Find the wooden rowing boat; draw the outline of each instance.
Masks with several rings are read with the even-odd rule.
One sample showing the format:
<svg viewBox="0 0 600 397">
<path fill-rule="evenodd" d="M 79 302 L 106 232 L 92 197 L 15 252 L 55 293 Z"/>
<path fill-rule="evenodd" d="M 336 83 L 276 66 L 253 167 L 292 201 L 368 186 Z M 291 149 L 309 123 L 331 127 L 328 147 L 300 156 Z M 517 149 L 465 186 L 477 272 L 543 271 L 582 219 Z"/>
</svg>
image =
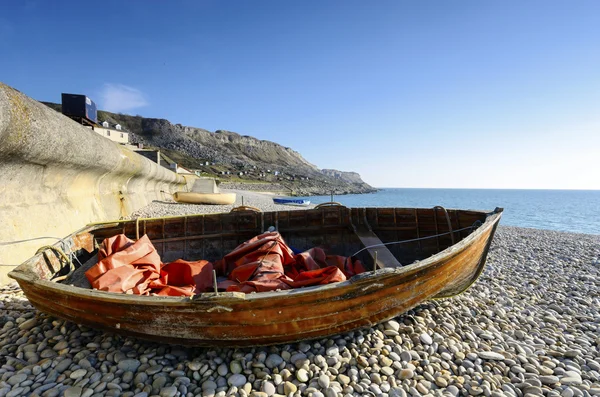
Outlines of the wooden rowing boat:
<svg viewBox="0 0 600 397">
<path fill-rule="evenodd" d="M 190 345 L 231 346 L 268 345 L 324 337 L 367 326 L 392 318 L 428 299 L 450 297 L 463 291 L 473 283 L 482 271 L 494 233 L 503 209 L 489 211 L 400 208 L 348 208 L 340 206 L 327 206 L 319 209 L 266 212 L 237 211 L 232 213 L 121 221 L 90 225 L 70 235 L 51 247 L 45 247 L 8 275 L 17 280 L 30 302 L 40 311 L 78 323 L 105 330 L 157 341 Z M 329 253 L 348 256 L 353 255 L 373 270 L 355 276 L 343 282 L 291 290 L 245 294 L 237 292 L 205 293 L 191 297 L 166 297 L 119 294 L 92 290 L 68 284 L 68 277 L 76 273 L 75 269 L 95 262 L 96 247 L 105 238 L 122 233 L 134 239 L 147 234 L 165 262 L 179 258 L 216 260 L 244 241 L 266 230 L 273 225 L 291 246 L 301 250 L 319 246 Z M 69 259 L 73 253 L 83 265 Z"/>
<path fill-rule="evenodd" d="M 223 205 L 230 205 L 235 203 L 236 197 L 236 193 L 209 193 L 187 192 L 175 192 L 173 195 L 174 200 L 181 203 L 200 204 Z"/>
<path fill-rule="evenodd" d="M 281 197 L 276 197 L 272 199 L 275 204 L 288 205 L 306 207 L 310 205 L 310 200 Z"/>
</svg>

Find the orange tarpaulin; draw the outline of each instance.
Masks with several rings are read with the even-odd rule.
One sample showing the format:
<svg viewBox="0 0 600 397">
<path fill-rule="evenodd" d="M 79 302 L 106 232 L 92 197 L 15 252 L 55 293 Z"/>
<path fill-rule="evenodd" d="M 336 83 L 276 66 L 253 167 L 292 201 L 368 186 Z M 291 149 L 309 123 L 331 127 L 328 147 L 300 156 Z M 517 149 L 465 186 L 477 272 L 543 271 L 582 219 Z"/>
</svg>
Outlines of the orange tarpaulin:
<svg viewBox="0 0 600 397">
<path fill-rule="evenodd" d="M 183 295 L 189 296 L 193 295 L 197 287 L 201 288 L 200 293 L 212 284 L 212 263 L 203 260 L 192 262 L 180 260 L 163 265 L 158 254 L 146 234 L 135 243 L 122 234 L 104 240 L 98 254 L 99 262 L 84 274 L 94 289 L 113 292 L 131 293 L 145 295 L 152 293 L 159 295 L 170 295 L 174 296 Z"/>
<path fill-rule="evenodd" d="M 318 247 L 313 248 L 295 256 L 295 266 L 286 270 L 286 274 L 295 279 L 300 272 L 305 271 L 310 271 L 320 269 L 328 266 L 337 267 L 345 276 L 349 278 L 355 275 L 366 271 L 360 261 L 356 260 L 353 261 L 351 257 L 346 257 L 335 255 L 327 255 L 324 250 Z"/>
<path fill-rule="evenodd" d="M 253 238 L 243 243 L 223 258 L 223 265 L 229 280 L 237 284 L 228 283 L 226 291 L 254 292 L 260 292 L 281 289 L 290 289 L 289 282 L 293 281 L 285 275 L 283 266 L 294 262 L 294 253 L 285 243 L 278 232 L 268 232 Z"/>
<path fill-rule="evenodd" d="M 211 290 L 213 285 L 212 272 L 214 267 L 220 275 L 228 277 L 217 285 L 220 290 L 246 292 L 258 292 L 296 288 L 342 281 L 365 270 L 360 261 L 340 256 L 328 255 L 320 248 L 316 247 L 295 256 L 278 232 L 268 232 L 255 237 L 243 243 L 214 265 L 206 260 L 192 261 L 179 260 L 166 264 L 162 263 L 156 250 L 146 235 L 135 242 L 121 234 L 104 240 L 98 255 L 99 262 L 85 273 L 93 288 L 111 292 L 178 296 L 182 295 L 189 296 Z"/>
</svg>

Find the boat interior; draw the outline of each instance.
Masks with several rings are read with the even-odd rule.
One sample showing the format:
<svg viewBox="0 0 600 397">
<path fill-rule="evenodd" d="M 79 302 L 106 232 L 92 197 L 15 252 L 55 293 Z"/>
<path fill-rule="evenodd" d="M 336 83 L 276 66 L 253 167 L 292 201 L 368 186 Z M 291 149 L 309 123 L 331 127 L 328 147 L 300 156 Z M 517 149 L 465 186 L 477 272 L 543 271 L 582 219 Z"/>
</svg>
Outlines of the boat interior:
<svg viewBox="0 0 600 397">
<path fill-rule="evenodd" d="M 271 212 L 235 211 L 230 213 L 197 215 L 123 221 L 90 225 L 66 238 L 59 245 L 62 249 L 45 249 L 42 254 L 31 259 L 34 271 L 43 279 L 73 283 L 69 274 L 78 269 L 82 270 L 96 263 L 96 252 L 104 239 L 121 233 L 134 240 L 147 234 L 165 263 L 178 259 L 216 261 L 245 241 L 272 228 L 280 232 L 287 244 L 296 252 L 301 252 L 317 246 L 323 248 L 327 254 L 334 255 L 353 256 L 361 261 L 367 269 L 390 268 L 409 265 L 416 261 L 425 259 L 461 241 L 482 224 L 490 213 L 480 211 L 445 209 L 441 207 L 429 208 L 349 208 L 342 206 L 331 206 L 299 211 L 295 210 Z"/>
</svg>

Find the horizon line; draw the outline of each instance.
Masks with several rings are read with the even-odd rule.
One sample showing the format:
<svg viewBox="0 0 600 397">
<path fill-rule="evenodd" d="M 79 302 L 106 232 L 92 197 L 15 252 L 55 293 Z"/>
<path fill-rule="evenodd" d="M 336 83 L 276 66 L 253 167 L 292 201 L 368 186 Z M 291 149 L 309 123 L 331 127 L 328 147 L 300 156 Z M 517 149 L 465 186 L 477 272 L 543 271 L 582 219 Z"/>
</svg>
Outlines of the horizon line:
<svg viewBox="0 0 600 397">
<path fill-rule="evenodd" d="M 470 187 L 414 187 L 373 187 L 376 189 L 435 189 L 442 190 L 440 189 L 457 190 L 535 190 L 568 191 L 600 191 L 600 188 L 595 189 L 568 188 L 492 188 Z"/>
</svg>

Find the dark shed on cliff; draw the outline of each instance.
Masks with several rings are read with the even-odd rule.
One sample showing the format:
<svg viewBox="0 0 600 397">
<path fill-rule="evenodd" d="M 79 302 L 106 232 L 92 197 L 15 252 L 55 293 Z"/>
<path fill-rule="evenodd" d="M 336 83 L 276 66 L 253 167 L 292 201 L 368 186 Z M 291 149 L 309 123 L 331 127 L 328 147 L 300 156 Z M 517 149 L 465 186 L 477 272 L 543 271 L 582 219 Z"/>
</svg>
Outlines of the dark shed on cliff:
<svg viewBox="0 0 600 397">
<path fill-rule="evenodd" d="M 61 94 L 62 102 L 62 113 L 67 116 L 83 124 L 88 124 L 93 125 L 97 124 L 97 108 L 95 103 L 85 95 L 63 93 Z"/>
</svg>

